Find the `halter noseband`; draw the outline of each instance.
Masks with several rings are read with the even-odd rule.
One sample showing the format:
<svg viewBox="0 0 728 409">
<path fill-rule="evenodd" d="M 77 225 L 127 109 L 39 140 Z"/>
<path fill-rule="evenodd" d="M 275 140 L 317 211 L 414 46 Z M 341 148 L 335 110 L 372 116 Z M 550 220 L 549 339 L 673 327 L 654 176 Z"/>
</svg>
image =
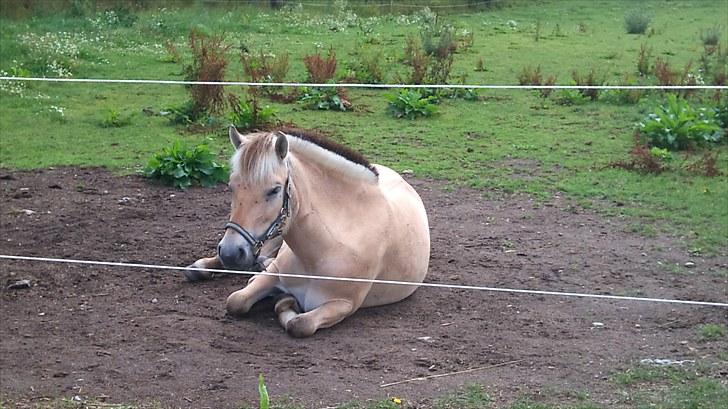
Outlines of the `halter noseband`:
<svg viewBox="0 0 728 409">
<path fill-rule="evenodd" d="M 223 230 L 232 229 L 241 235 L 245 241 L 252 246 L 255 258 L 257 259 L 265 242 L 281 235 L 286 222 L 290 216 L 290 174 L 285 183 L 283 190 L 283 200 L 282 207 L 277 218 L 271 224 L 265 232 L 260 237 L 256 237 L 243 227 L 232 221 L 226 222 Z"/>
</svg>

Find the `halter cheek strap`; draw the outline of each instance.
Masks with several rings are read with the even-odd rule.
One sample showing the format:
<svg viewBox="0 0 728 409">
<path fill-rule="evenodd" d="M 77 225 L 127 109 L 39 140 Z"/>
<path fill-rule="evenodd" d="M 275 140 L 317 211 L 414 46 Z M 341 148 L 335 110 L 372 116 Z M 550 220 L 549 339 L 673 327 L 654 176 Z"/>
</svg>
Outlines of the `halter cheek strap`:
<svg viewBox="0 0 728 409">
<path fill-rule="evenodd" d="M 281 209 L 278 216 L 261 236 L 257 237 L 238 224 L 232 221 L 227 222 L 223 230 L 232 229 L 242 236 L 243 239 L 250 244 L 253 250 L 256 259 L 259 255 L 261 250 L 265 242 L 282 235 L 286 222 L 290 216 L 290 174 L 285 183 L 283 191 L 283 201 Z"/>
</svg>

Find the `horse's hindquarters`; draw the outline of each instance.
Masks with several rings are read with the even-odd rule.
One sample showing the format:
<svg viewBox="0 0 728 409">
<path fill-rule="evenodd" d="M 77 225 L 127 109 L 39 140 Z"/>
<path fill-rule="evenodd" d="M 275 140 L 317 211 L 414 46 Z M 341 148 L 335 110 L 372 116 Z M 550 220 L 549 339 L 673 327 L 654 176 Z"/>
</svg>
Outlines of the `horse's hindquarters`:
<svg viewBox="0 0 728 409">
<path fill-rule="evenodd" d="M 390 216 L 388 232 L 382 239 L 387 241 L 386 250 L 379 269 L 378 280 L 390 280 L 420 283 L 424 280 L 429 265 L 430 247 L 429 225 L 426 212 L 421 199 L 417 193 L 400 175 L 388 168 L 377 165 L 379 173 L 379 183 L 381 190 L 389 205 L 390 211 Z M 374 284 L 366 298 L 362 306 L 366 307 L 382 305 L 397 302 L 409 296 L 418 288 L 418 286 Z"/>
</svg>

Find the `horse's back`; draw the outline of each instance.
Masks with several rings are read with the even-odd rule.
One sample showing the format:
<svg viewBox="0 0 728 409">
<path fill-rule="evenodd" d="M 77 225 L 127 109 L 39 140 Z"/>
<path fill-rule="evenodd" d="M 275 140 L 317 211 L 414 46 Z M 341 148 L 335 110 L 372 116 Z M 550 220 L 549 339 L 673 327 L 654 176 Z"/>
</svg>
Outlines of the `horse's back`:
<svg viewBox="0 0 728 409">
<path fill-rule="evenodd" d="M 380 165 L 375 165 L 379 175 L 378 185 L 382 194 L 386 200 L 389 211 L 389 222 L 388 234 L 382 239 L 387 241 L 386 251 L 382 259 L 377 280 L 392 280 L 414 282 L 420 283 L 424 280 L 429 265 L 430 247 L 429 225 L 424 205 L 420 197 L 411 185 L 404 180 L 399 174 L 388 168 Z M 388 304 L 402 300 L 411 294 L 416 290 L 417 286 L 391 285 L 374 284 L 364 302 L 364 307 Z"/>
</svg>

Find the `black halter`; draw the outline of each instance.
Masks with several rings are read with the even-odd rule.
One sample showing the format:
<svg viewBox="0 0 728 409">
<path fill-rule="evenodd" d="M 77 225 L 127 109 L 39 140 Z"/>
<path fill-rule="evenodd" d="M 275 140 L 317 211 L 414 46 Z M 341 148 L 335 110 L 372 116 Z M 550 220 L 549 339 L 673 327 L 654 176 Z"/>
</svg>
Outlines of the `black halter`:
<svg viewBox="0 0 728 409">
<path fill-rule="evenodd" d="M 290 174 L 285 183 L 283 190 L 283 200 L 282 207 L 277 218 L 271 224 L 265 232 L 258 238 L 237 223 L 230 221 L 225 224 L 224 231 L 229 228 L 234 230 L 242 236 L 244 240 L 252 246 L 255 258 L 257 259 L 265 242 L 281 235 L 285 226 L 286 221 L 290 216 L 290 194 L 289 190 L 290 186 Z"/>
</svg>

